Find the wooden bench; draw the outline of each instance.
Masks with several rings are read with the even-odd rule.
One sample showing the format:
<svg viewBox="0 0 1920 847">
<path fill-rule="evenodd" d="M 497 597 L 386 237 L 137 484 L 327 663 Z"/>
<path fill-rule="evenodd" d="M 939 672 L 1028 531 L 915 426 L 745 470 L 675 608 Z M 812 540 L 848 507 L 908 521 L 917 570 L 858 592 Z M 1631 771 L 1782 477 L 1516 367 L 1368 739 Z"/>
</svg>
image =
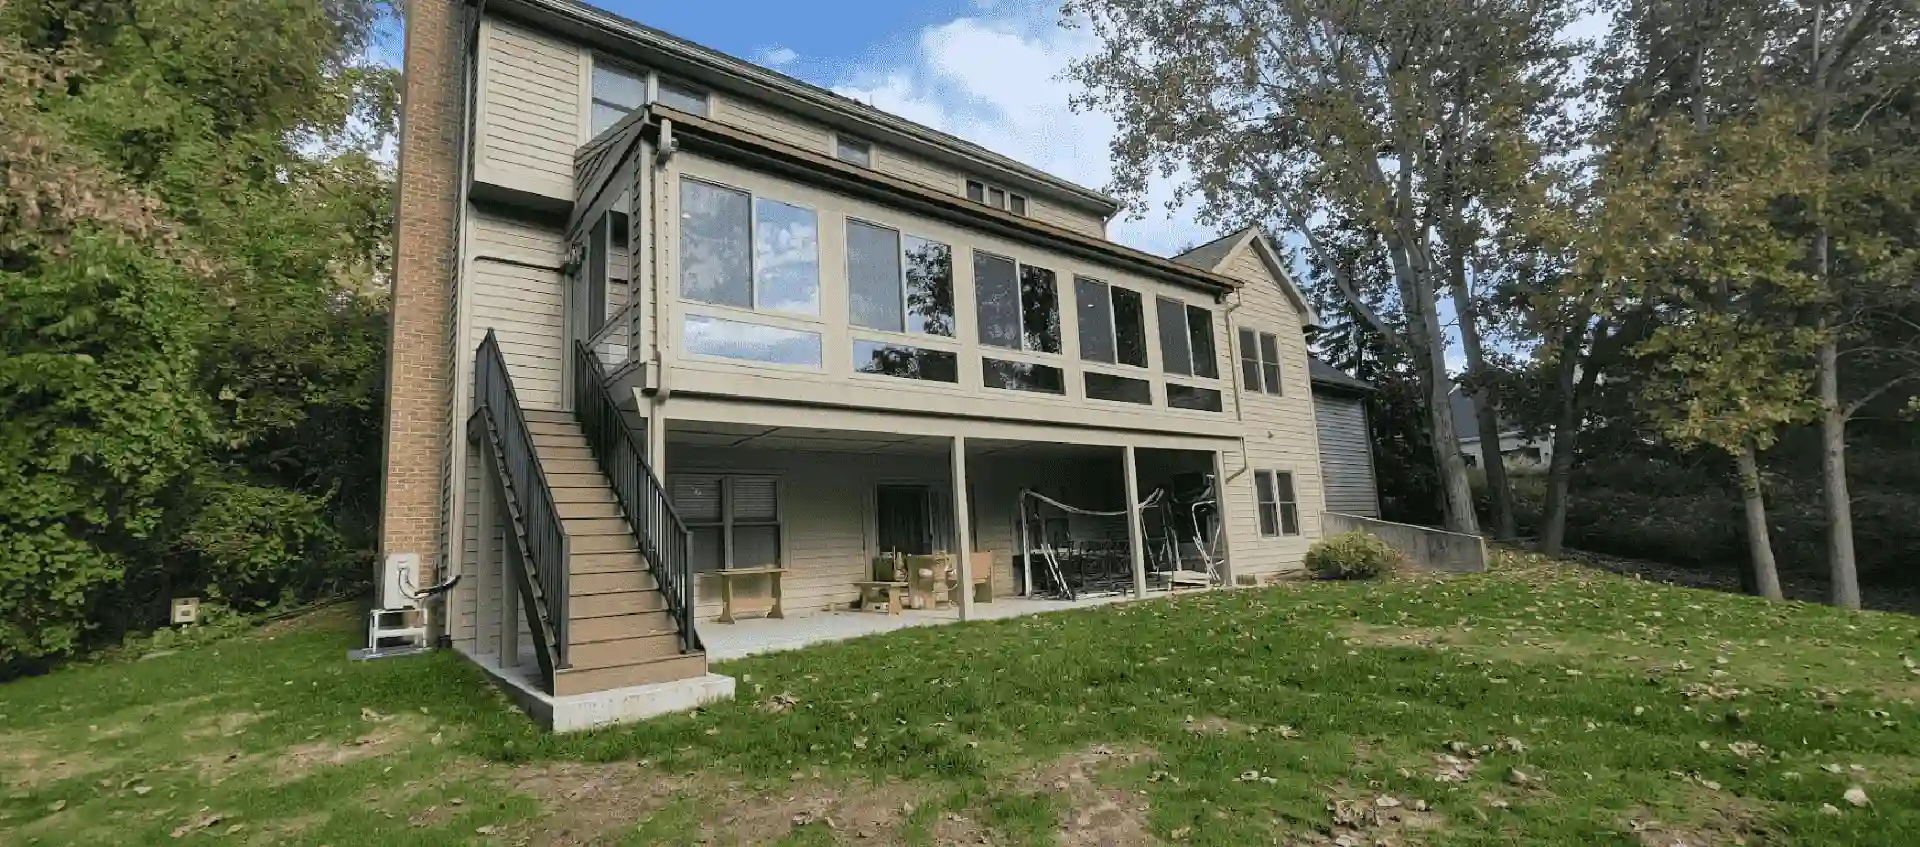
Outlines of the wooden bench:
<svg viewBox="0 0 1920 847">
<path fill-rule="evenodd" d="M 860 593 L 860 597 L 856 604 L 856 609 L 863 611 L 873 611 L 873 606 L 884 601 L 880 595 L 884 594 L 887 612 L 891 616 L 897 616 L 901 614 L 905 597 L 910 587 L 908 582 L 881 581 L 854 582 Z"/>
<path fill-rule="evenodd" d="M 726 569 L 706 572 L 711 576 L 719 578 L 721 585 L 722 609 L 717 621 L 723 623 L 734 623 L 739 615 L 761 614 L 768 618 L 784 618 L 782 603 L 782 575 L 785 569 L 774 567 L 759 567 L 755 568 Z M 765 604 L 742 605 L 735 600 L 734 583 L 741 578 L 762 576 L 769 578 L 770 600 Z"/>
</svg>

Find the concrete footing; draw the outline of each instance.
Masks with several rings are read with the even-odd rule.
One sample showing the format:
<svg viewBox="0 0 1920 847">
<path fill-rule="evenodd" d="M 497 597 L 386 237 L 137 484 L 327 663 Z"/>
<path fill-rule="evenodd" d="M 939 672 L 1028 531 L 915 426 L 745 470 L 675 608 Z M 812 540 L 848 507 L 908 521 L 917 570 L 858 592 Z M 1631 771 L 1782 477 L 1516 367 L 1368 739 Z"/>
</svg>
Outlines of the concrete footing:
<svg viewBox="0 0 1920 847">
<path fill-rule="evenodd" d="M 708 703 L 733 699 L 736 681 L 732 677 L 709 673 L 704 676 L 662 683 L 613 689 L 585 694 L 556 697 L 541 689 L 537 666 L 529 657 L 518 666 L 502 667 L 496 654 L 467 656 L 488 673 L 495 683 L 540 725 L 555 733 L 573 732 L 638 721 L 665 714 L 690 710 Z"/>
</svg>

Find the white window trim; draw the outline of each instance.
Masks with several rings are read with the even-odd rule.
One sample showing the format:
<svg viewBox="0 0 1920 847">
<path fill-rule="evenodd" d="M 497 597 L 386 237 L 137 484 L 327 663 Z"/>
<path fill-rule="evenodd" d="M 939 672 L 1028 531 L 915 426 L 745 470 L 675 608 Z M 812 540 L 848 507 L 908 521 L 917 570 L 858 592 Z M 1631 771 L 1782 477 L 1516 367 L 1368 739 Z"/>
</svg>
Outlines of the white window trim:
<svg viewBox="0 0 1920 847">
<path fill-rule="evenodd" d="M 1033 201 L 1031 196 L 1023 192 L 1016 192 L 1003 185 L 976 178 L 963 178 L 962 195 L 972 202 L 1022 217 L 1031 217 L 1031 213 Z M 980 200 L 974 200 L 966 193 L 970 186 L 976 184 L 982 186 L 982 195 Z M 1017 212 L 1012 210 L 1014 196 L 1019 198 L 1027 211 Z M 991 202 L 992 192 L 998 190 L 1001 194 L 1002 201 L 998 206 Z"/>
<path fill-rule="evenodd" d="M 1256 529 L 1262 538 L 1288 538 L 1302 536 L 1303 530 L 1299 505 L 1298 476 L 1291 467 L 1255 468 L 1253 476 L 1255 500 Z M 1268 501 L 1263 501 L 1260 480 L 1262 475 L 1266 475 L 1271 481 L 1274 497 L 1274 533 L 1268 534 L 1260 525 L 1261 511 Z M 1288 477 L 1292 500 L 1280 500 L 1279 495 L 1278 477 L 1283 474 Z M 1289 505 L 1293 506 L 1294 526 L 1292 533 L 1286 530 L 1285 507 Z"/>
<path fill-rule="evenodd" d="M 1267 332 L 1253 326 L 1237 326 L 1233 335 L 1236 347 L 1245 348 L 1240 333 L 1252 333 L 1254 343 L 1251 351 L 1240 349 L 1234 357 L 1234 363 L 1239 367 L 1243 391 L 1277 397 L 1284 397 L 1285 370 L 1283 361 L 1277 359 L 1272 362 L 1267 362 L 1261 342 L 1264 337 L 1274 337 L 1276 357 L 1280 354 L 1279 333 Z M 1258 384 L 1247 385 L 1244 364 L 1250 353 L 1259 378 Z M 1269 363 L 1277 369 L 1276 383 L 1270 391 L 1265 385 L 1264 376 Z"/>
</svg>

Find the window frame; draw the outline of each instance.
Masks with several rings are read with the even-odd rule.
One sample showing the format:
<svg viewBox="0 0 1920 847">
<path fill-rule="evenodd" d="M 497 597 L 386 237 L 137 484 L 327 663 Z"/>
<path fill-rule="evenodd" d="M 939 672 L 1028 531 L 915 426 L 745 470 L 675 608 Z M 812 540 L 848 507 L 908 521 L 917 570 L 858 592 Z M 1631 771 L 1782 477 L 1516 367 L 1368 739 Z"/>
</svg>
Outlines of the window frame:
<svg viewBox="0 0 1920 847">
<path fill-rule="evenodd" d="M 1003 185 L 980 179 L 966 178 L 964 182 L 962 193 L 969 201 L 1024 218 L 1030 216 L 1031 197 L 1023 192 L 1016 192 Z"/>
<path fill-rule="evenodd" d="M 835 132 L 833 136 L 833 143 L 832 155 L 836 160 L 852 165 L 869 169 L 875 168 L 873 163 L 875 150 L 873 143 L 858 137 Z M 855 160 L 842 155 L 842 148 L 851 146 L 861 150 L 864 160 Z"/>
<path fill-rule="evenodd" d="M 1254 470 L 1255 499 L 1258 531 L 1263 538 L 1297 537 L 1302 534 L 1298 504 L 1297 479 L 1291 469 L 1266 468 Z M 1284 476 L 1286 499 L 1280 497 L 1280 481 Z M 1271 517 L 1267 510 L 1272 507 Z"/>
<path fill-rule="evenodd" d="M 1251 326 L 1237 326 L 1235 336 L 1236 342 L 1241 348 L 1236 359 L 1240 365 L 1240 380 L 1244 392 L 1265 394 L 1276 397 L 1284 396 L 1284 369 L 1280 360 L 1278 333 L 1265 332 Z M 1274 355 L 1271 360 L 1267 358 L 1269 344 Z M 1250 375 L 1248 367 L 1253 369 Z"/>
<path fill-rule="evenodd" d="M 778 474 L 743 472 L 717 472 L 698 470 L 670 473 L 667 488 L 670 493 L 674 490 L 674 483 L 682 478 L 713 478 L 720 486 L 720 521 L 683 520 L 687 530 L 720 528 L 722 548 L 719 571 L 736 570 L 734 529 L 738 527 L 759 528 L 774 527 L 776 535 L 776 561 L 773 567 L 782 567 L 787 559 L 787 535 L 784 524 L 785 512 L 783 479 Z M 736 481 L 745 479 L 769 481 L 773 486 L 774 518 L 770 521 L 736 521 L 734 514 L 734 498 L 733 491 Z M 695 570 L 694 573 L 713 573 L 713 570 Z"/>
<path fill-rule="evenodd" d="M 676 244 L 674 297 L 683 303 L 744 312 L 759 316 L 783 318 L 825 326 L 826 284 L 824 273 L 821 210 L 812 204 L 762 196 L 751 189 L 728 184 L 716 179 L 683 172 L 679 174 L 680 185 L 674 196 L 676 221 L 682 230 L 680 237 L 684 245 L 684 185 L 690 181 L 721 190 L 743 194 L 747 197 L 748 222 L 746 250 L 748 261 L 748 306 L 693 299 L 684 293 L 685 264 L 684 248 Z M 774 309 L 762 306 L 759 251 L 760 220 L 759 205 L 762 200 L 793 208 L 802 209 L 812 214 L 814 222 L 815 312 L 811 313 Z"/>
<path fill-rule="evenodd" d="M 902 227 L 883 223 L 851 214 L 843 214 L 842 249 L 845 260 L 845 275 L 848 306 L 847 313 L 848 331 L 856 337 L 862 333 L 882 333 L 945 344 L 959 345 L 959 323 L 957 319 L 958 308 L 954 261 L 955 248 L 946 242 L 930 236 L 918 235 Z M 855 224 L 893 233 L 898 261 L 898 301 L 901 320 L 899 329 L 876 328 L 855 322 L 853 314 L 854 301 L 851 239 L 847 237 L 848 230 Z M 908 280 L 910 257 L 908 239 L 943 246 L 948 252 L 948 294 L 954 313 L 948 317 L 955 331 L 952 336 L 913 329 Z"/>
<path fill-rule="evenodd" d="M 976 268 L 979 256 L 983 256 L 1008 262 L 1013 265 L 1014 309 L 1015 329 L 1019 346 L 1009 347 L 986 341 L 982 334 L 986 324 L 980 316 L 980 282 L 978 272 L 974 274 L 973 282 L 975 306 L 975 345 L 982 355 L 1003 351 L 1038 357 L 1050 357 L 1067 358 L 1065 332 L 1065 308 L 1060 291 L 1060 272 L 1037 264 L 1030 264 L 1016 257 L 971 246 Z M 1026 285 L 1024 273 L 1028 268 L 1049 273 L 1052 277 L 1055 328 L 1058 336 L 1055 340 L 1059 350 L 1050 352 L 1029 347 L 1026 324 L 1027 306 L 1025 298 Z"/>
<path fill-rule="evenodd" d="M 587 133 L 589 138 L 596 138 L 613 125 L 597 130 L 593 129 L 593 112 L 596 104 L 623 111 L 621 118 L 612 123 L 617 124 L 627 116 L 652 104 L 661 102 L 659 92 L 663 82 L 686 95 L 698 94 L 703 105 L 700 110 L 692 113 L 704 118 L 712 118 L 715 95 L 711 89 L 674 76 L 663 74 L 656 70 L 631 64 L 617 58 L 594 53 L 590 62 L 587 113 Z M 593 94 L 592 77 L 603 68 L 635 79 L 641 84 L 642 94 L 641 103 L 630 107 L 603 100 Z M 669 104 L 662 104 L 672 108 L 680 108 Z"/>
</svg>

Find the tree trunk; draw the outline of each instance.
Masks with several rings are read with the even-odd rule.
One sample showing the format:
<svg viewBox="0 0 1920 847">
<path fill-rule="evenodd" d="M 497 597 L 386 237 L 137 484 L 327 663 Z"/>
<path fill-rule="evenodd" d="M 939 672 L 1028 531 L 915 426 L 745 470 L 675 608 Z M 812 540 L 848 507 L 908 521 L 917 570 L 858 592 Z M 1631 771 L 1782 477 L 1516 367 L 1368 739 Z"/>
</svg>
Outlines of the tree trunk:
<svg viewBox="0 0 1920 847">
<path fill-rule="evenodd" d="M 1771 543 L 1755 448 L 1749 441 L 1735 455 L 1745 515 L 1749 555 L 1748 571 L 1751 577 L 1750 593 L 1773 600 L 1782 600 L 1783 596 Z"/>
<path fill-rule="evenodd" d="M 1562 338 L 1556 372 L 1556 397 L 1558 405 L 1547 477 L 1547 491 L 1541 530 L 1541 550 L 1548 555 L 1558 555 L 1563 551 L 1569 496 L 1571 469 L 1580 419 L 1580 397 L 1594 382 L 1594 357 L 1590 354 L 1585 372 L 1580 372 L 1580 348 L 1588 332 L 1587 325 L 1591 311 L 1583 307 L 1578 309 Z M 1605 327 L 1604 320 L 1594 334 L 1596 349 Z"/>
<path fill-rule="evenodd" d="M 1449 282 L 1456 309 L 1466 360 L 1468 383 L 1477 386 L 1471 393 L 1494 524 L 1495 538 L 1510 541 L 1518 535 L 1510 487 L 1500 448 L 1500 428 L 1491 390 L 1485 384 L 1486 367 L 1477 322 L 1477 310 L 1467 283 L 1464 256 L 1456 246 L 1449 243 Z M 1448 227 L 1448 238 L 1456 237 L 1452 229 Z"/>
<path fill-rule="evenodd" d="M 1818 352 L 1817 384 L 1822 411 L 1821 425 L 1823 489 L 1828 529 L 1828 555 L 1830 574 L 1830 603 L 1839 607 L 1857 610 L 1861 606 L 1845 454 L 1846 411 L 1840 405 L 1838 394 L 1838 359 L 1837 342 L 1829 338 L 1821 343 Z"/>
</svg>

